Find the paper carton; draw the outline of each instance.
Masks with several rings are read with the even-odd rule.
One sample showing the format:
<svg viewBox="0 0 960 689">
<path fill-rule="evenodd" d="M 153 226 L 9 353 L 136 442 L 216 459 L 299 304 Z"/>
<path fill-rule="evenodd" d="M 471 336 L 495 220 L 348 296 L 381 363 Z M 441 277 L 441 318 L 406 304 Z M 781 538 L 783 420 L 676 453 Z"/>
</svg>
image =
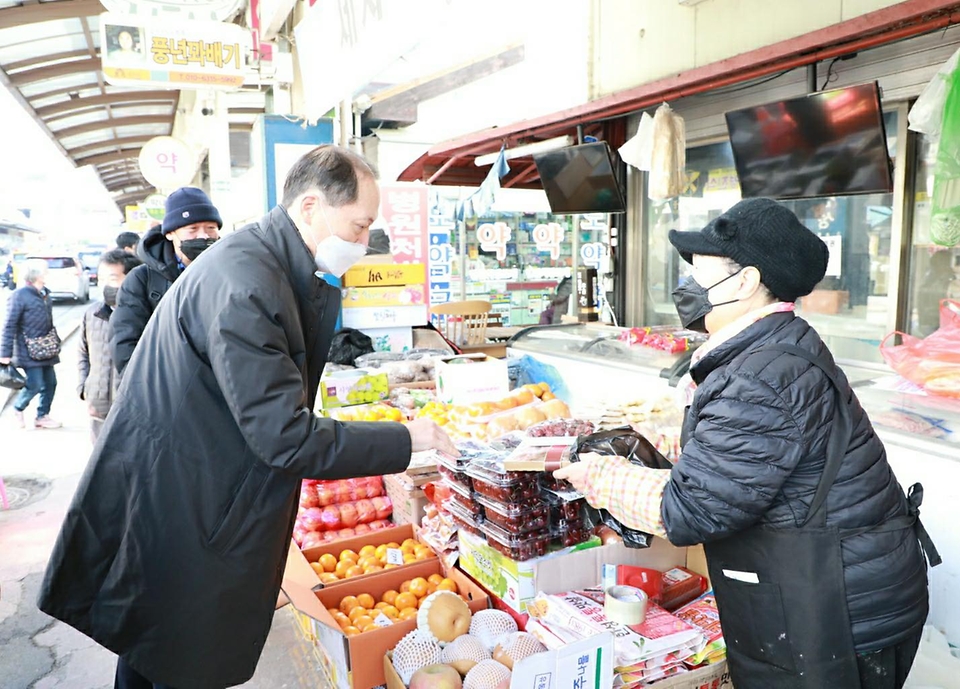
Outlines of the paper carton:
<svg viewBox="0 0 960 689">
<path fill-rule="evenodd" d="M 402 326 L 394 328 L 367 328 L 363 332 L 371 338 L 375 352 L 390 352 L 399 353 L 406 352 L 413 349 L 413 329 L 408 326 Z"/>
<path fill-rule="evenodd" d="M 483 354 L 472 354 L 439 359 L 436 366 L 437 386 L 437 396 L 440 401 L 448 404 L 465 405 L 481 402 L 500 400 L 506 396 L 509 391 L 509 381 L 506 361 L 489 357 Z"/>
<path fill-rule="evenodd" d="M 324 375 L 321 379 L 319 389 L 322 409 L 328 409 L 372 403 L 389 398 L 389 383 L 387 375 L 383 373 L 373 373 L 362 369 L 338 371 Z"/>
<path fill-rule="evenodd" d="M 421 305 L 425 303 L 425 288 L 423 284 L 416 284 L 412 285 L 401 285 L 382 287 L 349 287 L 343 290 L 342 297 L 342 308 L 397 306 Z"/>
<path fill-rule="evenodd" d="M 351 637 L 345 636 L 326 608 L 336 607 L 344 596 L 368 593 L 379 599 L 385 591 L 399 589 L 401 583 L 417 576 L 426 578 L 435 573 L 443 574 L 457 582 L 461 594 L 467 598 L 469 606 L 473 612 L 488 608 L 489 599 L 485 592 L 456 569 L 445 571 L 439 561 L 431 560 L 412 565 L 408 568 L 391 570 L 366 580 L 351 580 L 343 585 L 314 592 L 291 581 L 285 583 L 284 591 L 296 610 L 308 637 L 314 641 L 323 659 L 324 674 L 328 675 L 331 689 L 371 689 L 385 683 L 384 667 L 381 660 L 389 650 L 393 649 L 401 638 L 416 628 L 416 620 L 401 621 L 392 625 Z"/>
<path fill-rule="evenodd" d="M 426 272 L 424 264 L 400 264 L 364 263 L 352 267 L 343 275 L 343 284 L 345 288 L 358 287 L 382 287 L 404 285 L 423 285 L 426 281 Z"/>
<path fill-rule="evenodd" d="M 291 540 L 284 572 L 282 577 L 283 581 L 290 580 L 303 587 L 312 590 L 320 587 L 320 582 L 318 576 L 302 553 L 295 541 Z M 289 603 L 289 599 L 281 592 L 278 597 L 276 608 L 280 608 Z"/>
<path fill-rule="evenodd" d="M 686 549 L 674 547 L 663 539 L 654 539 L 652 547 L 645 549 L 632 549 L 620 544 L 616 544 L 579 550 L 571 549 L 522 562 L 514 561 L 475 537 L 461 531 L 459 535 L 460 545 L 460 567 L 488 590 L 517 612 L 522 613 L 538 592 L 559 593 L 594 586 L 601 582 L 603 564 L 630 564 L 663 570 L 688 564 Z"/>
<path fill-rule="evenodd" d="M 416 539 L 416 533 L 412 524 L 406 524 L 393 528 L 380 530 L 352 538 L 327 543 L 303 550 L 300 556 L 312 570 L 309 563 L 318 561 L 322 555 L 329 553 L 338 558 L 341 552 L 348 549 L 358 553 L 363 546 L 370 545 L 376 546 L 393 542 L 400 543 L 409 538 Z M 350 582 L 365 581 L 373 577 L 380 576 L 385 572 L 376 572 L 325 585 L 325 588 L 338 587 Z M 415 565 L 411 564 L 399 566 L 395 571 L 404 571 Z"/>
<path fill-rule="evenodd" d="M 422 521 L 427 503 L 427 499 L 422 488 L 415 486 L 412 481 L 408 480 L 405 474 L 384 476 L 384 483 L 386 492 L 393 505 L 393 519 L 398 524 L 408 524 L 419 525 Z"/>
<path fill-rule="evenodd" d="M 362 307 L 346 309 L 342 311 L 343 326 L 362 330 L 413 326 L 425 323 L 428 319 L 428 308 L 423 305 L 409 306 Z"/>
</svg>

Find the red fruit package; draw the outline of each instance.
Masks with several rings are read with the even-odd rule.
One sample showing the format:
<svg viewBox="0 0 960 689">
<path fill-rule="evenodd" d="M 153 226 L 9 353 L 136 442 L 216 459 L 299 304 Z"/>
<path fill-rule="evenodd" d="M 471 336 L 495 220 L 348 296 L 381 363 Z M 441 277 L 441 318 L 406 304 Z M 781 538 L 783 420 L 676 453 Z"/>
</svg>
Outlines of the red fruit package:
<svg viewBox="0 0 960 689">
<path fill-rule="evenodd" d="M 342 526 L 340 511 L 336 505 L 330 505 L 323 508 L 321 514 L 322 530 L 329 531 L 339 530 Z"/>
<path fill-rule="evenodd" d="M 377 511 L 371 500 L 365 499 L 361 499 L 355 503 L 358 519 L 358 523 L 368 523 L 377 519 Z"/>
</svg>

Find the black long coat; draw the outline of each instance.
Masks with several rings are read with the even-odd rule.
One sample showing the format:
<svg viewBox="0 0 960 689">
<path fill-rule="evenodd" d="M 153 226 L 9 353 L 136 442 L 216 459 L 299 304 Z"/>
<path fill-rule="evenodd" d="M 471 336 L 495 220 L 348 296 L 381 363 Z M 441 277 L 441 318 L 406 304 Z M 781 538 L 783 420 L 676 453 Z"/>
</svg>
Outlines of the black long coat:
<svg viewBox="0 0 960 689">
<path fill-rule="evenodd" d="M 300 479 L 377 475 L 404 471 L 410 460 L 410 435 L 402 425 L 385 423 L 340 423 L 311 413 L 339 307 L 339 292 L 316 277 L 314 260 L 285 211 L 277 207 L 262 220 L 218 242 L 185 271 L 161 302 L 136 350 L 55 545 L 39 599 L 40 608 L 125 657 L 132 667 L 154 682 L 185 689 L 226 687 L 251 678 L 269 630 L 297 507 Z"/>
</svg>

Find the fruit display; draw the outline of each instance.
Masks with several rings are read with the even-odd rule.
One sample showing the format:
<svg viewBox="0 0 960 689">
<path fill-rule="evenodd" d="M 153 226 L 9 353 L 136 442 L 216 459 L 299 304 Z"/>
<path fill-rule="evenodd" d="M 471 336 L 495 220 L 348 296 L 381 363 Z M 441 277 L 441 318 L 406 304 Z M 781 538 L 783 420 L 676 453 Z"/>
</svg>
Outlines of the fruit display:
<svg viewBox="0 0 960 689">
<path fill-rule="evenodd" d="M 688 331 L 676 331 L 672 332 L 650 327 L 640 328 L 634 327 L 620 333 L 618 339 L 632 347 L 642 347 L 672 354 L 676 354 L 688 351 L 695 348 L 704 342 L 706 338 L 700 334 Z"/>
<path fill-rule="evenodd" d="M 592 422 L 583 420 L 559 418 L 546 421 L 527 428 L 527 435 L 530 437 L 577 437 L 583 435 L 588 435 L 594 432 L 595 428 Z"/>
<path fill-rule="evenodd" d="M 346 636 L 353 636 L 406 620 L 416 620 L 421 633 L 417 638 L 436 645 L 438 638 L 456 638 L 452 630 L 468 629 L 471 618 L 470 610 L 461 596 L 456 582 L 439 574 L 432 574 L 428 578 L 418 577 L 403 582 L 397 590 L 388 590 L 381 595 L 378 602 L 373 595 L 367 593 L 344 596 L 334 607 L 328 608 L 328 612 Z M 441 662 L 438 653 L 435 662 Z"/>
<path fill-rule="evenodd" d="M 549 530 L 534 531 L 519 535 L 512 534 L 490 521 L 484 521 L 480 526 L 481 531 L 485 534 L 489 545 L 514 561 L 524 561 L 545 555 L 552 540 L 552 536 Z"/>
<path fill-rule="evenodd" d="M 526 504 L 539 498 L 540 492 L 536 472 L 518 472 L 504 471 L 498 463 L 487 461 L 473 462 L 467 469 L 467 474 L 472 478 L 474 490 L 479 494 L 501 503 L 507 503 Z"/>
<path fill-rule="evenodd" d="M 346 370 L 332 373 L 320 380 L 320 395 L 323 408 L 328 409 L 357 405 L 373 403 L 387 398 L 389 394 L 389 385 L 387 376 L 383 374 L 370 374 L 365 371 L 353 370 Z"/>
<path fill-rule="evenodd" d="M 521 632 L 510 614 L 496 610 L 481 610 L 472 615 L 465 614 L 454 597 L 436 595 L 432 605 L 448 601 L 451 609 L 441 608 L 442 615 L 431 623 L 428 615 L 418 614 L 418 628 L 400 639 L 391 655 L 393 665 L 400 679 L 411 689 L 506 689 L 509 685 L 514 663 L 547 649 L 531 635 Z M 436 635 L 431 627 L 441 627 L 445 641 Z"/>
<path fill-rule="evenodd" d="M 402 422 L 406 421 L 406 415 L 398 408 L 386 403 L 377 403 L 373 404 L 329 409 L 329 415 L 339 421 L 390 422 Z"/>
<path fill-rule="evenodd" d="M 445 458 L 438 462 L 437 467 L 441 476 L 451 484 L 460 488 L 468 494 L 473 493 L 473 484 L 472 479 L 467 473 L 457 466 L 457 462 L 448 463 Z"/>
<path fill-rule="evenodd" d="M 337 557 L 331 553 L 322 554 L 310 564 L 323 584 L 327 585 L 364 575 L 392 569 L 400 566 L 399 562 L 405 565 L 437 557 L 428 546 L 413 539 L 407 539 L 400 544 L 393 542 L 377 545 L 365 545 L 356 552 L 350 549 L 342 550 Z"/>
<path fill-rule="evenodd" d="M 551 526 L 551 532 L 555 543 L 563 547 L 568 547 L 576 545 L 585 541 L 589 538 L 589 531 L 582 520 L 579 516 L 574 519 L 559 519 L 554 521 Z"/>
<path fill-rule="evenodd" d="M 393 510 L 392 500 L 386 496 L 381 476 L 339 480 L 304 480 L 301 486 L 300 505 L 293 532 L 293 538 L 301 548 L 308 548 L 332 541 L 362 535 L 392 526 L 389 520 Z"/>
<path fill-rule="evenodd" d="M 548 526 L 548 509 L 541 501 L 537 501 L 528 506 L 516 503 L 505 503 L 491 499 L 481 494 L 476 497 L 476 501 L 483 506 L 485 520 L 495 524 L 510 534 L 516 535 L 545 530 Z"/>
</svg>

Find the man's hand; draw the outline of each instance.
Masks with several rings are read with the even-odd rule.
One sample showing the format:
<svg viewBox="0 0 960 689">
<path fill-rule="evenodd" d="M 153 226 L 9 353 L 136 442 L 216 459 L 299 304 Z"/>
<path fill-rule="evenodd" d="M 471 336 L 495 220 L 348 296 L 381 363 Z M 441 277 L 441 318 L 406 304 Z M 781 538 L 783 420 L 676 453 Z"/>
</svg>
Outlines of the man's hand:
<svg viewBox="0 0 960 689">
<path fill-rule="evenodd" d="M 436 450 L 457 458 L 460 454 L 445 431 L 434 422 L 428 419 L 417 419 L 405 424 L 411 436 L 412 452 L 417 452 L 429 450 Z"/>
<path fill-rule="evenodd" d="M 7 365 L 11 363 L 11 358 L 7 357 L 3 358 L 0 358 L 0 365 Z"/>
</svg>

